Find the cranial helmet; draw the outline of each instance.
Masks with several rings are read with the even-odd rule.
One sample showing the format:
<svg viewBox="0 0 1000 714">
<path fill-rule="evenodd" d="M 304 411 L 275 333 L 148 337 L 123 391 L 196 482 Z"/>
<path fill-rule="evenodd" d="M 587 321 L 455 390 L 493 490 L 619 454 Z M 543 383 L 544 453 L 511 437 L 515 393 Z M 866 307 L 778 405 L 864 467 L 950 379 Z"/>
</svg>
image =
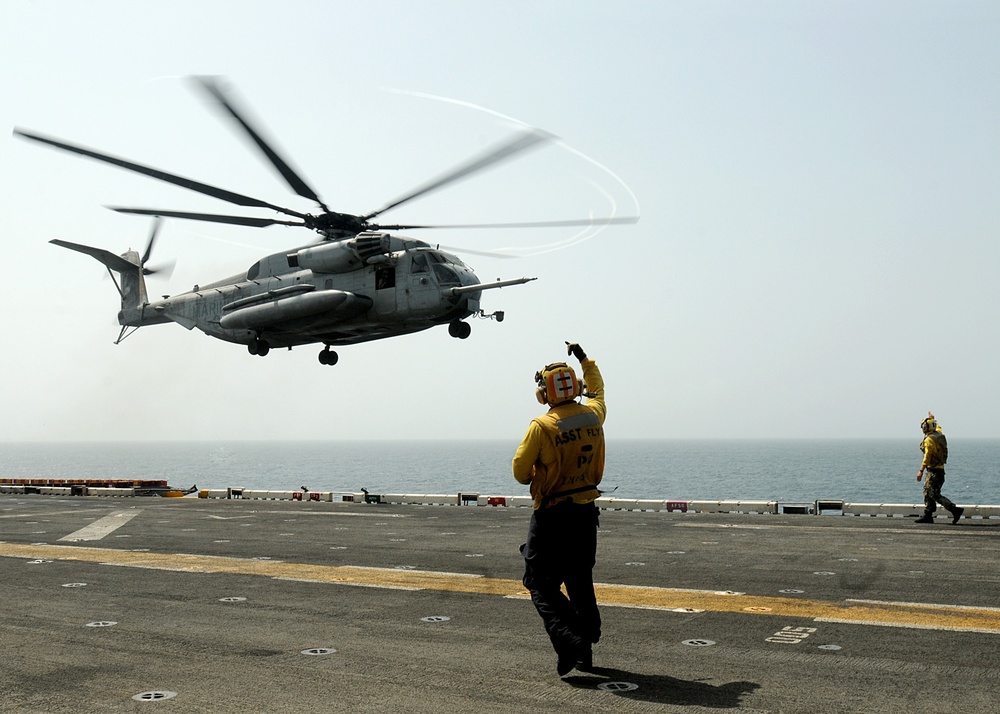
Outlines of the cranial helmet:
<svg viewBox="0 0 1000 714">
<path fill-rule="evenodd" d="M 568 401 L 574 400 L 582 394 L 582 388 L 573 368 L 562 362 L 547 365 L 540 371 L 535 373 L 535 380 L 537 384 L 536 397 L 540 404 L 556 405 Z"/>
<path fill-rule="evenodd" d="M 929 412 L 927 417 L 921 422 L 921 429 L 925 435 L 938 431 L 938 424 L 934 416 Z"/>
</svg>

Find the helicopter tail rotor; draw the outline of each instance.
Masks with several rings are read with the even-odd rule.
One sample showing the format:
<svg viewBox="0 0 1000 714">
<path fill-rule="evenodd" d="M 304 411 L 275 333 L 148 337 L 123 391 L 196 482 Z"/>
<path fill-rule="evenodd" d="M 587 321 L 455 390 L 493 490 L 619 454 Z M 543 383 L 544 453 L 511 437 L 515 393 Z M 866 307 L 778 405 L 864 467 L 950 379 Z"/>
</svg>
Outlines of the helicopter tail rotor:
<svg viewBox="0 0 1000 714">
<path fill-rule="evenodd" d="M 145 250 L 140 260 L 140 267 L 144 276 L 159 274 L 163 277 L 169 278 L 172 274 L 177 261 L 169 261 L 153 267 L 145 267 L 151 255 L 153 247 L 158 236 L 162 223 L 162 217 L 156 215 L 152 226 Z"/>
<path fill-rule="evenodd" d="M 144 251 L 141 255 L 136 251 L 131 249 L 119 255 L 104 249 L 57 239 L 51 240 L 52 244 L 91 256 L 105 266 L 121 297 L 121 312 L 118 319 L 124 327 L 137 327 L 138 323 L 153 324 L 142 315 L 149 303 L 144 276 L 157 274 L 167 276 L 171 275 L 174 265 L 173 261 L 157 266 L 145 266 L 150 257 L 161 227 L 162 221 L 158 217 L 154 222 Z M 126 336 L 126 329 L 123 329 L 119 341 Z"/>
</svg>

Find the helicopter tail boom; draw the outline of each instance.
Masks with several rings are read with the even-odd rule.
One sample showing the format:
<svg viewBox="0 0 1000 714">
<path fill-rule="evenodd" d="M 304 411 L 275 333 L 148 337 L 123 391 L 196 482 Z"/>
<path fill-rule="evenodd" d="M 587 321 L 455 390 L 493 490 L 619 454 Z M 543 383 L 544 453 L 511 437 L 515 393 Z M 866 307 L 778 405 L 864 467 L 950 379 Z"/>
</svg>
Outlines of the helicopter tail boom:
<svg viewBox="0 0 1000 714">
<path fill-rule="evenodd" d="M 108 270 L 121 297 L 121 310 L 118 323 L 129 326 L 137 326 L 167 321 L 158 316 L 151 321 L 144 308 L 148 303 L 148 299 L 144 276 L 145 271 L 139 253 L 131 250 L 124 253 L 120 256 L 104 249 L 60 240 L 51 240 L 50 243 L 91 256 L 103 264 Z M 119 273 L 120 280 L 115 278 L 114 273 Z"/>
</svg>

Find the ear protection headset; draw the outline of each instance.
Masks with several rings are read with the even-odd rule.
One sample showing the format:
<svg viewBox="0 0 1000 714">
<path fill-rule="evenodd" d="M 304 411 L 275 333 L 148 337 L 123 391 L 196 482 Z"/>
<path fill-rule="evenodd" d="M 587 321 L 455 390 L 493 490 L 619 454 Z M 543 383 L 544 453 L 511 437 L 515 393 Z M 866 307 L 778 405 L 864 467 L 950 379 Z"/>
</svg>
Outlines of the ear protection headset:
<svg viewBox="0 0 1000 714">
<path fill-rule="evenodd" d="M 564 362 L 548 364 L 540 371 L 535 373 L 535 379 L 537 386 L 535 393 L 537 401 L 541 404 L 555 405 L 578 398 L 582 393 L 582 386 L 578 379 L 574 370 Z"/>
</svg>

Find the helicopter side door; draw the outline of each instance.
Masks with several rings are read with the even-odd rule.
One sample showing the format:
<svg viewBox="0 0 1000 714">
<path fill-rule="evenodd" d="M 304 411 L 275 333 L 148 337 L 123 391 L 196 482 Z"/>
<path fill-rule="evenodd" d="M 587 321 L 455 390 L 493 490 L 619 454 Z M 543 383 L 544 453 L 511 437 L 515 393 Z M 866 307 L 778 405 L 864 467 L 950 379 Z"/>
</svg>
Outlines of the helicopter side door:
<svg viewBox="0 0 1000 714">
<path fill-rule="evenodd" d="M 426 252 L 416 252 L 411 254 L 406 279 L 407 302 L 410 311 L 417 314 L 430 312 L 438 307 L 441 299 L 440 290 L 433 274 L 433 269 Z"/>
<path fill-rule="evenodd" d="M 374 309 L 378 314 L 387 315 L 397 311 L 397 272 L 401 272 L 396 261 L 387 261 L 373 266 L 374 284 L 375 288 L 374 297 Z"/>
</svg>

